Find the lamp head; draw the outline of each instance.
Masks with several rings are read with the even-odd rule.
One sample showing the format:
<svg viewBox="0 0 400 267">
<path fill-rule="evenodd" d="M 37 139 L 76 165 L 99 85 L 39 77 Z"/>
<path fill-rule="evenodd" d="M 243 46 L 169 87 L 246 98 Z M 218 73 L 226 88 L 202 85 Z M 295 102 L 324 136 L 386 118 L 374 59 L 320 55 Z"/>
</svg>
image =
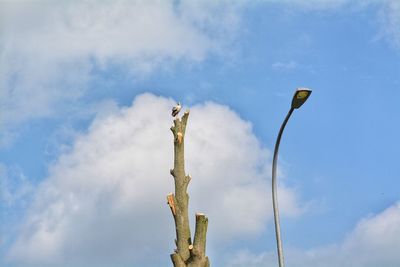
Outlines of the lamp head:
<svg viewBox="0 0 400 267">
<path fill-rule="evenodd" d="M 297 109 L 301 107 L 306 101 L 310 95 L 312 91 L 310 89 L 306 88 L 297 88 L 297 89 L 293 97 L 291 106 L 293 109 Z"/>
</svg>

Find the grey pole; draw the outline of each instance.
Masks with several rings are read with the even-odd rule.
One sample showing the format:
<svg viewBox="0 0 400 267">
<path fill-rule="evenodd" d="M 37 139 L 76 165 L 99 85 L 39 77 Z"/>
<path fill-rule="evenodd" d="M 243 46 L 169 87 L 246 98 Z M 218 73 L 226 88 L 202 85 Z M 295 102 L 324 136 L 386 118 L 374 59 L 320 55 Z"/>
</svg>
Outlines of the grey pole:
<svg viewBox="0 0 400 267">
<path fill-rule="evenodd" d="M 279 215 L 277 195 L 276 170 L 277 164 L 278 154 L 280 142 L 284 129 L 290 117 L 294 110 L 299 108 L 303 105 L 310 95 L 312 91 L 306 88 L 298 88 L 295 93 L 292 100 L 291 107 L 286 117 L 281 126 L 276 142 L 274 152 L 272 170 L 272 193 L 273 207 L 275 228 L 277 244 L 278 257 L 279 263 L 279 267 L 284 267 L 284 258 L 282 245 L 280 228 Z"/>
<path fill-rule="evenodd" d="M 280 142 L 282 134 L 287 123 L 291 115 L 295 108 L 291 108 L 281 126 L 276 142 L 274 152 L 272 170 L 272 193 L 273 207 L 275 227 L 277 246 L 279 265 L 279 267 L 284 267 L 284 258 L 281 238 L 280 227 L 279 216 L 278 203 L 276 191 L 277 191 L 276 174 L 277 161 Z"/>
</svg>

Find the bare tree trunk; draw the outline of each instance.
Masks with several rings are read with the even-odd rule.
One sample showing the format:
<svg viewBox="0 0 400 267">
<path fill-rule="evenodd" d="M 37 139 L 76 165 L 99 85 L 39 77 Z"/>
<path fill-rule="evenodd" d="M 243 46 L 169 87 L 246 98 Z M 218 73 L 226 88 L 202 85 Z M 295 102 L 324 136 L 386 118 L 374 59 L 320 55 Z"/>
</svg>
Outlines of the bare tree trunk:
<svg viewBox="0 0 400 267">
<path fill-rule="evenodd" d="M 191 179 L 190 175 L 185 175 L 184 156 L 184 142 L 186 126 L 189 114 L 187 110 L 182 117 L 182 119 L 176 118 L 174 121 L 174 125 L 170 128 L 174 136 L 174 168 L 170 172 L 174 178 L 175 184 L 175 195 L 171 192 L 167 197 L 168 202 L 175 222 L 176 234 L 176 238 L 175 242 L 177 247 L 175 251 L 171 256 L 174 267 L 207 267 L 210 265 L 208 257 L 205 256 L 206 246 L 206 236 L 208 221 L 208 219 L 203 213 L 196 213 L 196 226 L 194 238 L 194 242 L 192 244 L 188 215 L 188 210 L 189 196 L 187 192 L 188 185 Z"/>
</svg>

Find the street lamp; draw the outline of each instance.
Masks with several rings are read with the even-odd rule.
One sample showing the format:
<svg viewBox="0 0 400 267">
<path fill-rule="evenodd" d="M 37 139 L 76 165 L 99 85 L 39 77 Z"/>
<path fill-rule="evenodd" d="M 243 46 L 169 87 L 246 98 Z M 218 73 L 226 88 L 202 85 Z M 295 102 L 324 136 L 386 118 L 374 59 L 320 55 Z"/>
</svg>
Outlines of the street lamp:
<svg viewBox="0 0 400 267">
<path fill-rule="evenodd" d="M 278 202 L 276 193 L 277 189 L 276 178 L 276 172 L 278 153 L 281 137 L 284 129 L 290 117 L 294 110 L 299 108 L 303 105 L 310 95 L 312 91 L 306 88 L 298 88 L 295 93 L 292 100 L 291 107 L 286 117 L 281 126 L 276 142 L 274 152 L 272 170 L 272 193 L 273 207 L 275 227 L 277 246 L 278 255 L 279 267 L 284 267 L 284 261 L 280 229 L 279 217 Z"/>
</svg>

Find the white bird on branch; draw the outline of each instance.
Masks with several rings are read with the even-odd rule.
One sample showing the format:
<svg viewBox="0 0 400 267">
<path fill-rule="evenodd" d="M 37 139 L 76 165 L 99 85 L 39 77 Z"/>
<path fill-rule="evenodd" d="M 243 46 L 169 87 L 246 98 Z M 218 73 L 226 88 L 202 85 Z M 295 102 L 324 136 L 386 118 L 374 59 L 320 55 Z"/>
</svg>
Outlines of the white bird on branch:
<svg viewBox="0 0 400 267">
<path fill-rule="evenodd" d="M 181 109 L 181 105 L 179 101 L 176 106 L 173 107 L 172 112 L 172 116 L 175 117 L 177 116 Z"/>
</svg>

